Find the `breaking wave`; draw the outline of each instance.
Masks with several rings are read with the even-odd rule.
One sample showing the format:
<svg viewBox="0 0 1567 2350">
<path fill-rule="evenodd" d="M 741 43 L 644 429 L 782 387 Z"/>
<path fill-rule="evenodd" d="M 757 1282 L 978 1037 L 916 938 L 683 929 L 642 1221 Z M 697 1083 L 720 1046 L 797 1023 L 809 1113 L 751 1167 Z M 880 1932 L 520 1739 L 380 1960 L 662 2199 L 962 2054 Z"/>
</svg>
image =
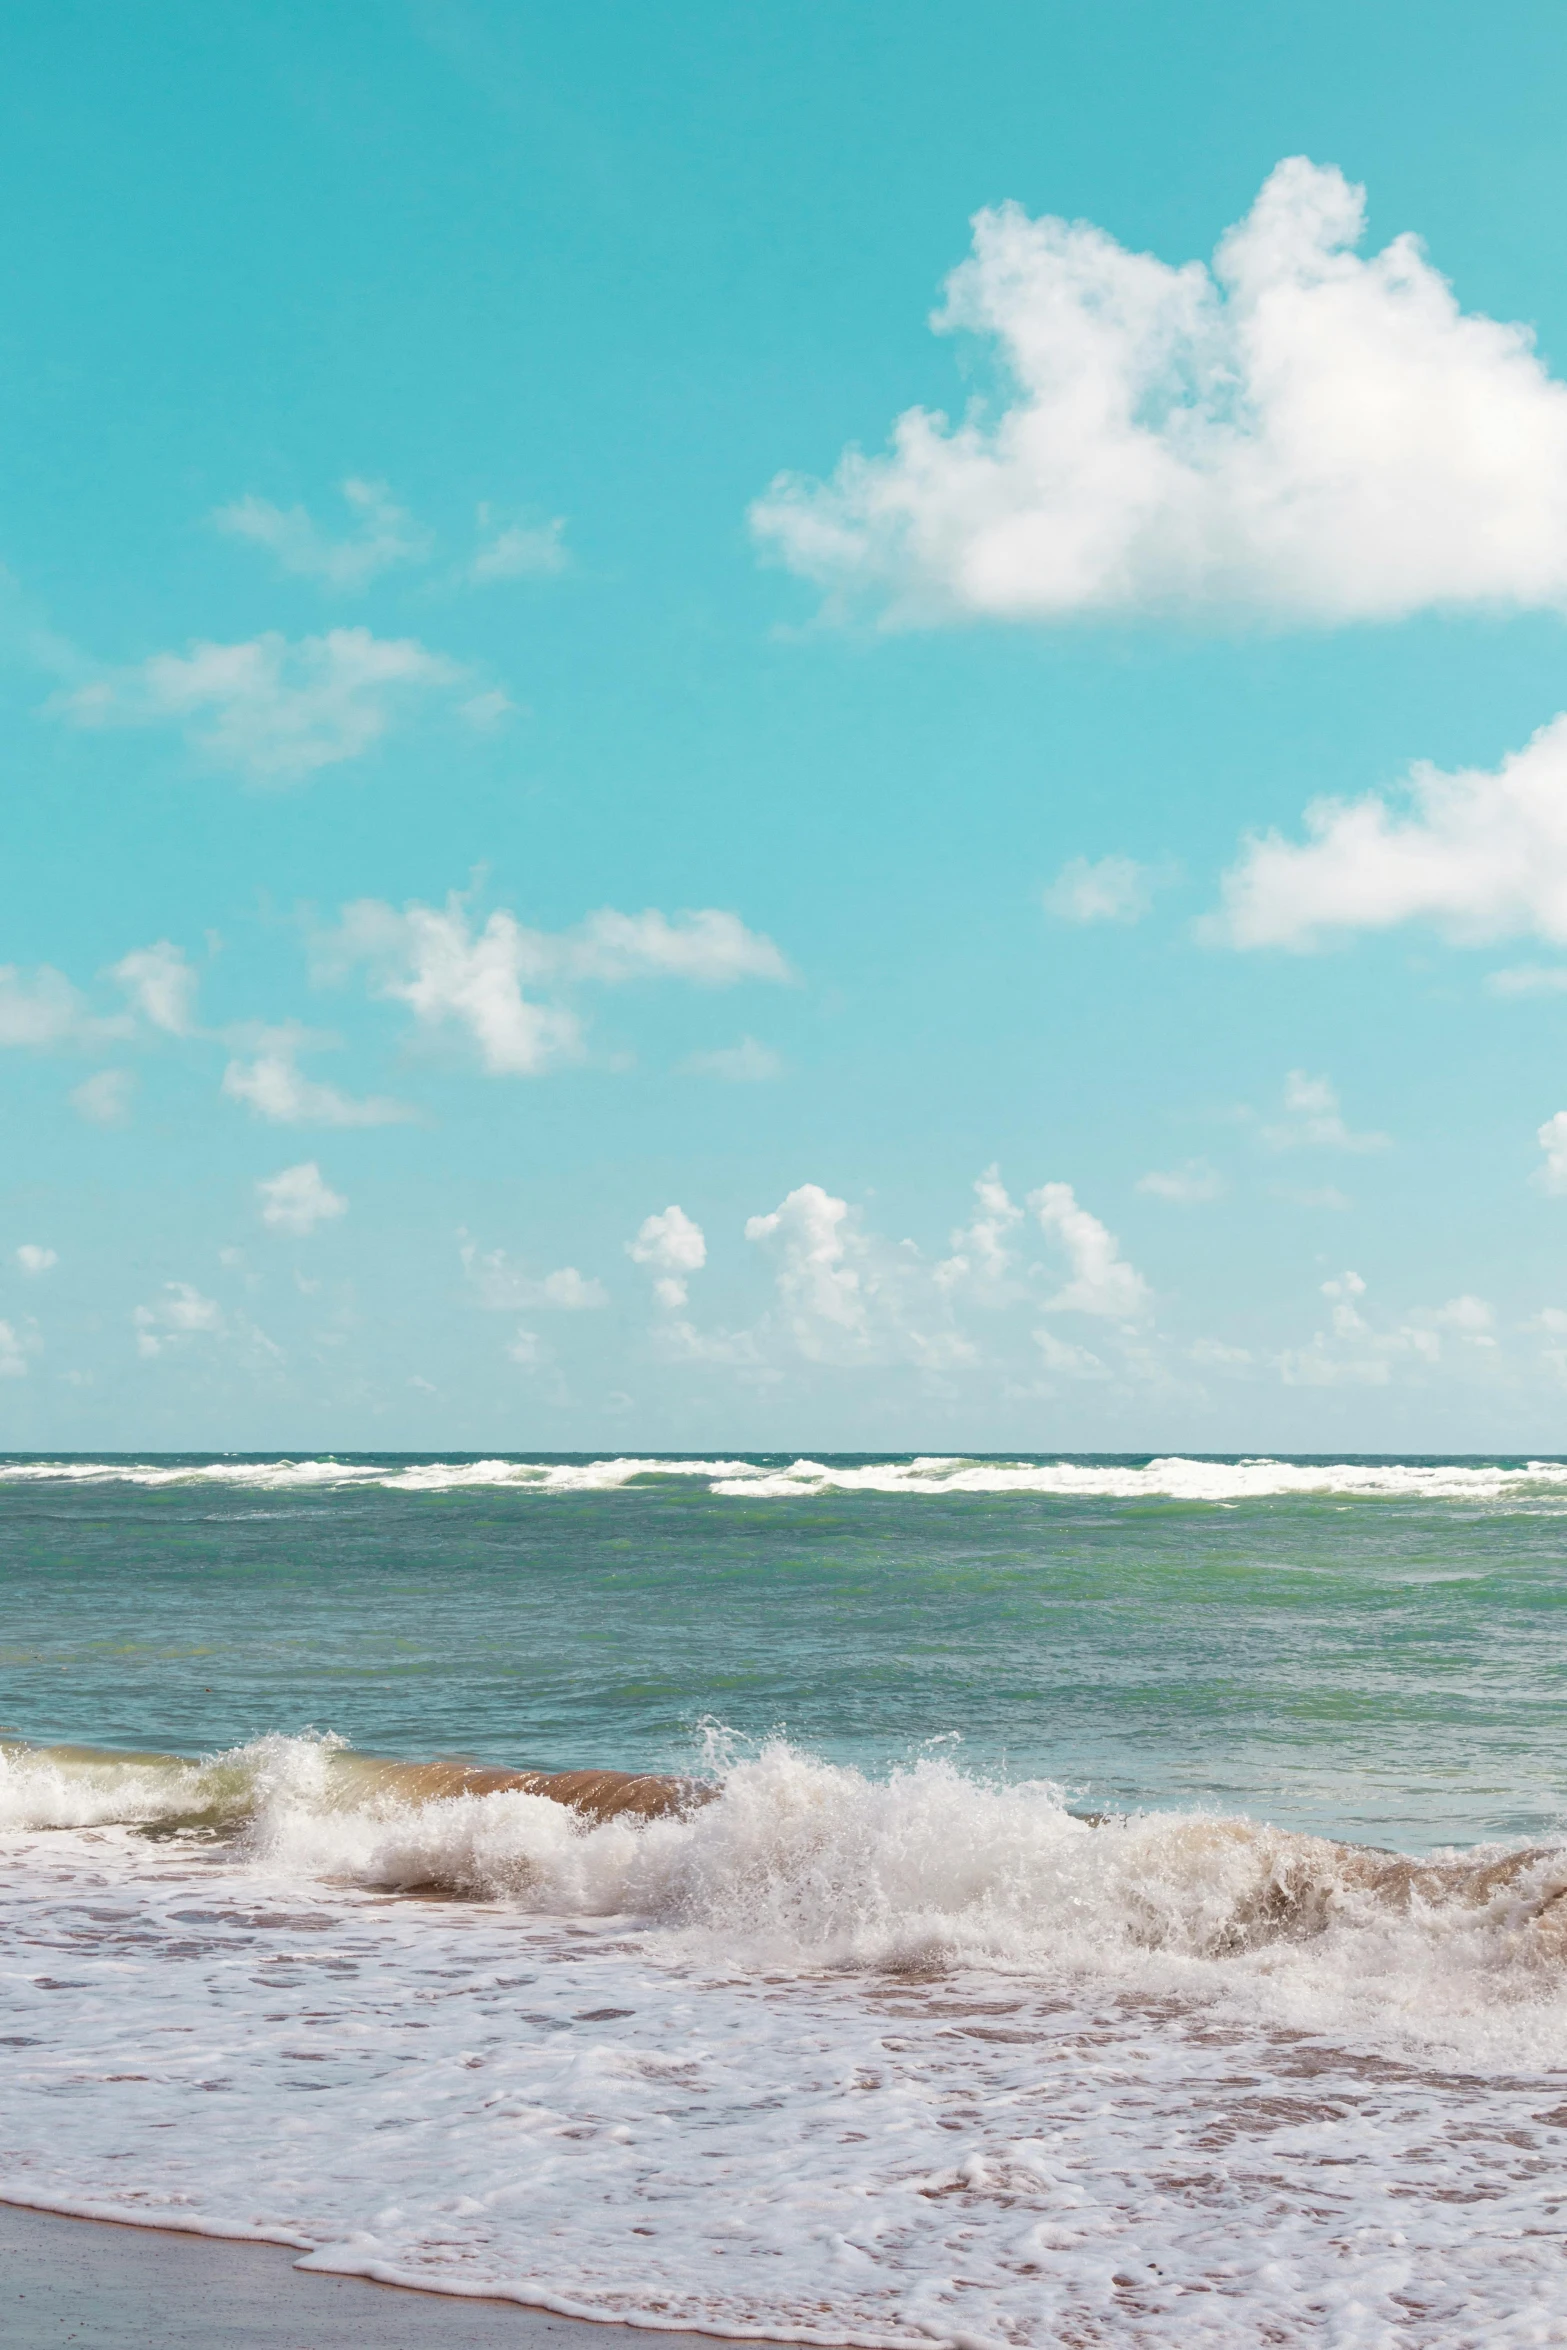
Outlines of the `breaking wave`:
<svg viewBox="0 0 1567 2350">
<path fill-rule="evenodd" d="M 1274 2015 L 1313 2028 L 1406 2030 L 1465 2040 L 1479 2021 L 1530 2006 L 1567 2055 L 1567 1846 L 1491 1847 L 1419 1861 L 1241 1819 L 1157 1812 L 1095 1820 L 1074 1814 L 1054 1784 L 976 1779 L 935 1758 L 877 1780 L 773 1741 L 714 1781 L 487 1771 L 463 1764 L 395 1764 L 353 1754 L 332 1738 L 273 1738 L 203 1761 L 10 1746 L 0 1753 L 0 1827 L 28 1829 L 135 1824 L 156 1835 L 203 1831 L 230 1844 L 233 1860 L 266 1877 L 489 1900 L 532 1915 L 624 1920 L 684 1937 L 730 1966 L 923 1969 L 978 1965 L 1116 1981 L 1139 1990 L 1263 1996 Z"/>
<path fill-rule="evenodd" d="M 963 1456 L 775 1461 L 624 1456 L 584 1460 L 497 1458 L 447 1461 L 349 1458 L 80 1460 L 0 1459 L 0 1484 L 236 1488 L 269 1493 L 371 1489 L 417 1495 L 474 1488 L 558 1498 L 683 1481 L 717 1496 L 755 1500 L 837 1495 L 1039 1497 L 1065 1499 L 1159 1500 L 1216 1505 L 1292 1497 L 1474 1503 L 1567 1501 L 1567 1462 L 1556 1460 L 1361 1459 L 1335 1462 L 1268 1457 L 1174 1457 L 1011 1459 Z"/>
</svg>

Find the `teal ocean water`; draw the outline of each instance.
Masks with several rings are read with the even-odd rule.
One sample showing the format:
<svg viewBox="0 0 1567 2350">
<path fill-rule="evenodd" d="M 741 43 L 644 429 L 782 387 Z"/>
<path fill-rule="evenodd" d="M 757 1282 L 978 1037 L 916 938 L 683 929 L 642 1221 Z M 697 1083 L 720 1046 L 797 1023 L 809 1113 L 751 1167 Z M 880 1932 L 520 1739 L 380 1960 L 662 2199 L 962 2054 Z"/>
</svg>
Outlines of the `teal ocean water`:
<svg viewBox="0 0 1567 2350">
<path fill-rule="evenodd" d="M 297 2245 L 304 2264 L 611 2318 L 875 2350 L 1307 2345 L 1392 2350 L 1567 2344 L 1567 1750 L 1567 1461 L 535 1457 L 0 1461 L 0 2199 Z M 665 1774 L 640 1809 L 599 1808 L 515 1774 L 586 1769 Z"/>
<path fill-rule="evenodd" d="M 0 1725 L 27 1739 L 203 1753 L 279 1732 L 333 1730 L 364 1750 L 414 1758 L 452 1752 L 542 1768 L 690 1769 L 715 1722 L 752 1742 L 778 1733 L 823 1758 L 881 1772 L 943 1741 L 971 1772 L 1058 1779 L 1085 1807 L 1200 1806 L 1407 1849 L 1556 1832 L 1567 1796 L 1562 1730 L 1567 1592 L 1567 1468 L 1519 1461 L 1163 1465 L 1136 1459 L 940 1464 L 837 1458 L 796 1469 L 792 1456 L 705 1468 L 533 1456 L 530 1465 L 347 1456 L 336 1462 L 0 1463 Z"/>
</svg>

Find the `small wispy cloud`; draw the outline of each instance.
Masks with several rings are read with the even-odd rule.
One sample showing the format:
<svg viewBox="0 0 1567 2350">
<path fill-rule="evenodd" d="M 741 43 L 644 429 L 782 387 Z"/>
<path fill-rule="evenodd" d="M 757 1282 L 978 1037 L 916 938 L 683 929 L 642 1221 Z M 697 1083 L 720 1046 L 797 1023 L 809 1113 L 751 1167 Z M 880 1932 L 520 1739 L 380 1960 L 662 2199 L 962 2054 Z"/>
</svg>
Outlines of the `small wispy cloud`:
<svg viewBox="0 0 1567 2350">
<path fill-rule="evenodd" d="M 734 1046 L 690 1054 L 679 1065 L 680 1073 L 715 1078 L 729 1082 L 768 1082 L 783 1074 L 783 1060 L 774 1050 L 747 1034 Z"/>
<path fill-rule="evenodd" d="M 288 1125 L 311 1124 L 340 1128 L 367 1128 L 414 1121 L 419 1113 L 410 1105 L 388 1097 L 352 1098 L 328 1083 L 309 1078 L 298 1068 L 298 1054 L 311 1048 L 310 1041 L 292 1027 L 261 1032 L 253 1059 L 231 1059 L 223 1072 L 221 1091 L 225 1097 L 245 1103 L 257 1116 L 271 1123 Z"/>
<path fill-rule="evenodd" d="M 1336 1090 L 1327 1078 L 1296 1070 L 1289 1072 L 1284 1085 L 1284 1119 L 1261 1128 L 1261 1139 L 1268 1149 L 1280 1152 L 1304 1148 L 1336 1149 L 1354 1153 L 1377 1152 L 1391 1147 L 1389 1136 L 1380 1132 L 1353 1132 L 1344 1119 Z"/>
<path fill-rule="evenodd" d="M 322 1223 L 337 1219 L 345 1213 L 349 1202 L 327 1185 L 315 1161 L 295 1165 L 257 1182 L 255 1188 L 259 1200 L 262 1223 L 270 1229 L 295 1237 L 309 1237 Z"/>
<path fill-rule="evenodd" d="M 1027 1202 L 1044 1232 L 1054 1238 L 1066 1256 L 1070 1276 L 1061 1290 L 1045 1301 L 1046 1310 L 1080 1312 L 1132 1323 L 1147 1315 L 1152 1302 L 1148 1286 L 1139 1272 L 1120 1255 L 1118 1241 L 1103 1223 L 1077 1201 L 1072 1185 L 1059 1181 L 1046 1184 L 1029 1194 Z"/>
<path fill-rule="evenodd" d="M 1082 925 L 1104 921 L 1128 924 L 1137 922 L 1150 910 L 1155 890 L 1167 876 L 1161 870 L 1120 855 L 1108 855 L 1094 862 L 1080 856 L 1069 861 L 1042 894 L 1042 904 L 1056 919 Z"/>
<path fill-rule="evenodd" d="M 566 519 L 558 516 L 540 524 L 499 521 L 490 505 L 484 502 L 476 511 L 481 543 L 462 574 L 470 584 L 485 585 L 524 578 L 556 575 L 567 569 L 571 559 L 564 543 Z"/>
<path fill-rule="evenodd" d="M 1544 1121 L 1537 1130 L 1537 1142 L 1545 1157 L 1544 1163 L 1535 1173 L 1532 1180 L 1537 1188 L 1553 1194 L 1567 1192 L 1567 1111 L 1561 1111 Z"/>
<path fill-rule="evenodd" d="M 644 1219 L 634 1239 L 624 1245 L 631 1260 L 655 1272 L 654 1293 L 660 1305 L 670 1312 L 685 1306 L 688 1300 L 688 1279 L 706 1264 L 706 1241 L 701 1227 L 676 1203 Z"/>
<path fill-rule="evenodd" d="M 362 900 L 343 908 L 337 929 L 317 941 L 318 967 L 327 977 L 366 967 L 372 994 L 408 1004 L 423 1032 L 466 1031 L 485 1069 L 495 1075 L 533 1076 L 583 1055 L 583 1023 L 569 1006 L 540 998 L 575 983 L 621 984 L 663 978 L 717 988 L 748 979 L 783 982 L 794 976 L 776 944 L 723 909 L 702 909 L 669 917 L 654 908 L 632 916 L 603 908 L 570 932 L 550 933 L 530 929 L 500 909 L 476 929 L 461 898 L 453 895 L 442 908 L 412 903 L 399 910 L 380 900 Z"/>
<path fill-rule="evenodd" d="M 105 1069 L 90 1076 L 72 1090 L 70 1099 L 78 1114 L 89 1123 L 107 1127 L 124 1125 L 128 1122 L 137 1080 L 134 1072 L 123 1069 Z"/>
<path fill-rule="evenodd" d="M 465 684 L 468 671 L 413 639 L 380 639 L 361 626 L 291 642 L 275 631 L 235 645 L 196 641 L 183 654 L 159 653 L 134 666 L 105 672 L 48 700 L 46 713 L 85 731 L 176 726 L 198 756 L 259 783 L 294 784 L 326 767 L 358 758 L 373 748 L 416 701 Z"/>
<path fill-rule="evenodd" d="M 43 1049 L 127 1037 L 134 1026 L 128 1016 L 97 1018 L 90 1013 L 83 997 L 63 973 L 46 964 L 28 973 L 15 966 L 0 966 L 0 1047 Z"/>
<path fill-rule="evenodd" d="M 475 1302 L 485 1310 L 543 1309 L 563 1312 L 596 1311 L 609 1306 L 609 1294 L 600 1280 L 583 1276 L 575 1266 L 566 1265 L 539 1277 L 513 1262 L 505 1250 L 480 1251 L 472 1241 L 462 1240 L 458 1253 Z"/>
<path fill-rule="evenodd" d="M 178 1037 L 192 1033 L 198 978 L 180 948 L 165 938 L 148 947 L 130 952 L 111 968 L 109 975 L 120 984 L 144 1018 L 153 1026 Z"/>
<path fill-rule="evenodd" d="M 1306 1210 L 1318 1210 L 1336 1213 L 1348 1212 L 1353 1206 L 1351 1198 L 1336 1186 L 1294 1186 L 1278 1184 L 1270 1187 L 1270 1195 L 1289 1205 Z"/>
<path fill-rule="evenodd" d="M 137 1306 L 132 1316 L 138 1354 L 143 1360 L 152 1360 L 197 1336 L 219 1336 L 226 1328 L 224 1313 L 216 1301 L 202 1294 L 196 1286 L 182 1281 L 168 1281 L 156 1302 Z"/>
<path fill-rule="evenodd" d="M 1165 1171 L 1151 1170 L 1138 1180 L 1136 1188 L 1139 1192 L 1177 1204 L 1196 1204 L 1213 1201 L 1223 1195 L 1226 1187 L 1222 1176 L 1205 1161 L 1192 1159 L 1179 1168 Z"/>
<path fill-rule="evenodd" d="M 349 510 L 350 528 L 337 537 L 321 526 L 301 503 L 285 509 L 255 495 L 247 495 L 215 511 L 211 519 L 221 531 L 267 550 L 286 573 L 316 580 L 331 591 L 348 592 L 362 588 L 394 565 L 426 561 L 432 546 L 431 535 L 414 522 L 383 482 L 350 477 L 341 484 L 341 495 Z"/>
<path fill-rule="evenodd" d="M 1567 992 L 1567 965 L 1543 966 L 1523 966 L 1499 969 L 1489 974 L 1484 982 L 1487 993 L 1503 999 L 1549 996 Z"/>
</svg>

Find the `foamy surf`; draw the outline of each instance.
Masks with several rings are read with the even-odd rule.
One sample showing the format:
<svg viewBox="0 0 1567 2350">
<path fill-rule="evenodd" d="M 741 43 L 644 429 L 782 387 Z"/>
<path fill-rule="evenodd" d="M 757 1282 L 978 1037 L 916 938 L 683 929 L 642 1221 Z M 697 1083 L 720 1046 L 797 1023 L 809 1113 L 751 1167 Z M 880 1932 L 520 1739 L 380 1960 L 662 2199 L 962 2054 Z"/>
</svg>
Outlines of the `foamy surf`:
<svg viewBox="0 0 1567 2350">
<path fill-rule="evenodd" d="M 112 1826 L 223 1840 L 237 1865 L 302 1882 L 500 1902 L 530 1916 L 628 1918 L 732 1965 L 871 1968 L 991 1965 L 1259 2002 L 1273 2015 L 1462 2046 L 1470 2032 L 1504 2032 L 1543 2057 L 1567 2016 L 1567 1844 L 1500 1846 L 1415 1860 L 1243 1819 L 1160 1812 L 1085 1819 L 1052 1782 L 979 1779 L 938 1758 L 875 1779 L 772 1740 L 713 1779 L 602 1771 L 526 1772 L 456 1760 L 416 1763 L 354 1754 L 340 1739 L 274 1737 L 203 1760 L 0 1744 L 0 1825 L 14 1832 Z"/>
<path fill-rule="evenodd" d="M 1294 1497 L 1482 1504 L 1559 1502 L 1567 1498 L 1567 1461 L 1535 1459 L 1517 1462 L 1354 1460 L 1333 1462 L 1265 1457 L 1224 1459 L 1175 1455 L 1146 1459 L 1006 1459 L 932 1456 L 880 1461 L 796 1459 L 786 1464 L 746 1460 L 620 1456 L 571 1461 L 512 1458 L 401 1463 L 317 1458 L 171 1460 L 0 1460 L 0 1484 L 234 1488 L 272 1494 L 345 1491 L 361 1488 L 419 1496 L 467 1490 L 562 1498 L 683 1482 L 720 1498 L 785 1499 L 821 1496 L 996 1497 L 1169 1501 L 1216 1505 Z"/>
<path fill-rule="evenodd" d="M 275 1738 L 202 1761 L 11 1746 L 0 1773 L 7 2095 L 0 2124 L 0 2194 L 16 2201 L 297 2244 L 313 2265 L 607 2318 L 824 2343 L 1002 2345 L 1501 2344 L 1564 2341 L 1557 2153 L 1567 2150 L 1567 1974 L 1558 1913 L 1567 1899 L 1567 1850 L 1505 1847 L 1417 1862 L 1243 1821 L 1155 1813 L 1088 1823 L 1048 1783 L 976 1779 L 938 1759 L 875 1779 L 773 1743 L 697 1783 L 505 1773 L 466 1763 L 386 1764 L 326 1739 Z M 605 1807 L 606 1785 L 657 1791 L 643 1806 Z"/>
</svg>

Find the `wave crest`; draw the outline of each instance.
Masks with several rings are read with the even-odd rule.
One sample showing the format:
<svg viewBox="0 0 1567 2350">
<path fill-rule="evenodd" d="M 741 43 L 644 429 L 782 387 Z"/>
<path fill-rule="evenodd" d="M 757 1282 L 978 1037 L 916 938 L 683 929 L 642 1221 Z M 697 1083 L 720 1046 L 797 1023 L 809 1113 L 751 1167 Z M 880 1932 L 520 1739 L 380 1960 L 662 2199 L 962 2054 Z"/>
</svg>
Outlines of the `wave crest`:
<svg viewBox="0 0 1567 2350">
<path fill-rule="evenodd" d="M 445 1462 L 316 1458 L 116 1461 L 0 1460 L 0 1484 L 125 1484 L 141 1487 L 233 1488 L 268 1493 L 370 1489 L 415 1495 L 472 1489 L 551 1497 L 613 1492 L 633 1486 L 686 1481 L 723 1498 L 784 1499 L 826 1495 L 1039 1497 L 1064 1499 L 1157 1500 L 1216 1505 L 1294 1497 L 1473 1503 L 1567 1500 L 1567 1462 L 1364 1459 L 1334 1462 L 1270 1457 L 1227 1459 L 1177 1455 L 1147 1459 L 1004 1459 L 963 1455 L 853 1461 L 798 1458 L 785 1466 L 754 1460 L 619 1456 L 572 1461 L 496 1458 Z"/>
<path fill-rule="evenodd" d="M 1495 1847 L 1419 1861 L 1241 1819 L 1151 1813 L 1094 1821 L 1073 1814 L 1053 1783 L 978 1780 L 935 1758 L 877 1781 L 774 1742 L 731 1768 L 719 1786 L 615 1774 L 572 1774 L 576 1794 L 550 1775 L 375 1762 L 325 1738 L 271 1738 L 200 1764 L 169 1758 L 12 1749 L 0 1757 L 0 1817 L 13 1828 L 135 1822 L 156 1833 L 195 1826 L 226 1835 L 240 1861 L 264 1875 L 499 1901 L 534 1915 L 624 1920 L 689 1938 L 728 1965 L 920 1968 L 972 1964 L 1117 1977 L 1145 1992 L 1270 1983 L 1298 2019 L 1342 2023 L 1346 2004 L 1419 2020 L 1541 1997 L 1567 2001 L 1567 1847 Z M 622 1803 L 600 1801 L 607 1787 L 644 1791 Z"/>
</svg>

